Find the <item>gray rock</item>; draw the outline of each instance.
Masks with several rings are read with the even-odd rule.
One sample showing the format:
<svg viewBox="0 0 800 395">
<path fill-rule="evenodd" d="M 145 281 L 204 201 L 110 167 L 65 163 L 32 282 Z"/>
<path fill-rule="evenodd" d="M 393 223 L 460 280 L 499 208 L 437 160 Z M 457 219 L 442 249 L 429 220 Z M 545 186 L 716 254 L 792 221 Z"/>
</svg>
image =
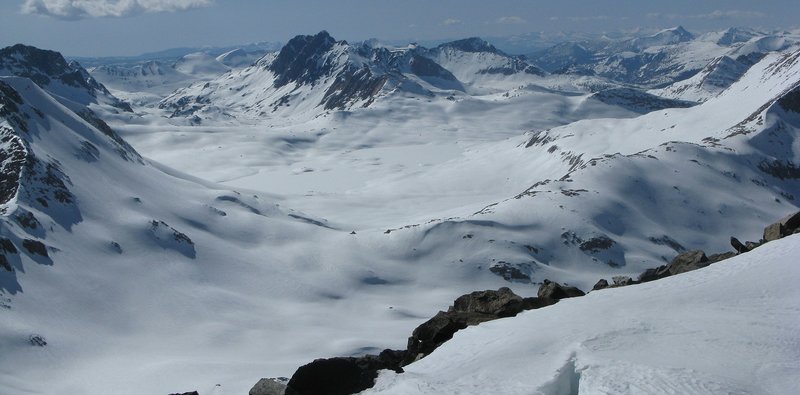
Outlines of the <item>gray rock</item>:
<svg viewBox="0 0 800 395">
<path fill-rule="evenodd" d="M 713 254 L 708 256 L 708 263 L 710 264 L 722 261 L 733 257 L 737 255 L 737 253 L 731 252 L 725 252 L 727 253 Z"/>
<path fill-rule="evenodd" d="M 286 388 L 286 384 L 283 383 L 274 378 L 261 378 L 250 390 L 248 395 L 284 395 Z"/>
<path fill-rule="evenodd" d="M 604 279 L 600 279 L 593 287 L 592 289 L 593 291 L 607 288 L 609 287 L 609 285 L 608 281 Z"/>
<path fill-rule="evenodd" d="M 616 287 L 620 287 L 635 284 L 635 282 L 631 277 L 627 276 L 614 276 L 613 278 L 612 276 L 613 286 Z"/>
<path fill-rule="evenodd" d="M 498 317 L 508 317 L 516 315 L 523 310 L 522 302 L 523 298 L 515 294 L 507 287 L 502 287 L 496 291 L 492 290 L 478 291 L 459 297 L 455 300 L 453 305 L 448 311 L 453 312 L 476 313 L 494 315 Z"/>
<path fill-rule="evenodd" d="M 693 250 L 681 254 L 674 258 L 667 268 L 670 274 L 673 275 L 682 273 L 694 270 L 708 266 L 711 263 L 708 259 L 703 251 L 699 250 Z"/>
<path fill-rule="evenodd" d="M 789 235 L 796 233 L 800 231 L 800 212 L 796 212 L 783 218 L 777 222 L 769 225 L 764 229 L 763 238 L 767 242 L 776 240 Z"/>
<path fill-rule="evenodd" d="M 537 294 L 541 298 L 547 298 L 559 300 L 566 298 L 584 296 L 586 293 L 575 287 L 558 284 L 558 283 L 545 279 L 543 283 L 540 287 Z"/>
<path fill-rule="evenodd" d="M 742 243 L 735 237 L 731 237 L 730 240 L 731 245 L 737 253 L 742 253 L 750 251 L 750 250 L 746 245 Z"/>
<path fill-rule="evenodd" d="M 663 265 L 656 268 L 651 268 L 646 270 L 639 276 L 638 281 L 641 282 L 647 282 L 657 280 L 671 275 L 666 265 Z"/>
</svg>

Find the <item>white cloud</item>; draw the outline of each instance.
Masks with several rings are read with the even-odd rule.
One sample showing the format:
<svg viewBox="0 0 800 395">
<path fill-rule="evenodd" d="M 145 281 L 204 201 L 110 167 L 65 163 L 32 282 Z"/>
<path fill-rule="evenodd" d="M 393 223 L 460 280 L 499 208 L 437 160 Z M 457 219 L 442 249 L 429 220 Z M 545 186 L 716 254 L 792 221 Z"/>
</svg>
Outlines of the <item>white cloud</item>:
<svg viewBox="0 0 800 395">
<path fill-rule="evenodd" d="M 442 25 L 449 26 L 462 24 L 463 23 L 461 20 L 452 18 L 449 18 L 442 21 Z"/>
<path fill-rule="evenodd" d="M 495 22 L 499 24 L 523 24 L 528 22 L 524 19 L 518 16 L 505 16 L 498 18 Z"/>
<path fill-rule="evenodd" d="M 211 4 L 211 0 L 25 0 L 21 7 L 22 13 L 43 15 L 69 20 L 99 17 L 124 17 L 149 12 L 172 12 L 207 6 Z"/>
</svg>

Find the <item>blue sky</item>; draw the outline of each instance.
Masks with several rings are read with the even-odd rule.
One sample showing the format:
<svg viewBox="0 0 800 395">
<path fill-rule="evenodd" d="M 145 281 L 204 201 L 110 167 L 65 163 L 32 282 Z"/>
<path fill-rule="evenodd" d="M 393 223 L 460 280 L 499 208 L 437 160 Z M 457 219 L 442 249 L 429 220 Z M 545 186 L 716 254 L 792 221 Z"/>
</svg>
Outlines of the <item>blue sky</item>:
<svg viewBox="0 0 800 395">
<path fill-rule="evenodd" d="M 435 40 L 475 36 L 492 37 L 534 32 L 580 31 L 595 32 L 638 28 L 663 28 L 682 25 L 691 31 L 700 32 L 734 26 L 745 26 L 771 29 L 800 27 L 800 1 L 796 0 L 669 0 L 581 0 L 518 1 L 510 0 L 479 1 L 461 0 L 196 0 L 3 0 L 0 6 L 0 47 L 20 42 L 76 56 L 106 56 L 129 55 L 182 46 L 222 46 L 261 41 L 285 41 L 298 34 L 310 34 L 326 29 L 337 39 L 360 40 L 375 37 L 387 40 Z"/>
</svg>

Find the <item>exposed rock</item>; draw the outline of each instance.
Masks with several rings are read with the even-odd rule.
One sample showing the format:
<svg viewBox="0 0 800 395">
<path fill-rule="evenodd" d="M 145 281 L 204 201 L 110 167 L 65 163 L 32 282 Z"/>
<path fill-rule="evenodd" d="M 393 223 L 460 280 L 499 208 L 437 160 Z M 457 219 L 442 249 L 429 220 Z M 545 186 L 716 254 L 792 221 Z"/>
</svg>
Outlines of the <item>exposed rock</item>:
<svg viewBox="0 0 800 395">
<path fill-rule="evenodd" d="M 358 393 L 373 386 L 379 370 L 389 369 L 399 373 L 403 372 L 399 365 L 404 351 L 385 350 L 378 356 L 370 355 L 359 357 L 342 357 L 316 360 L 299 368 L 288 382 L 285 392 L 286 395 L 342 395 Z"/>
<path fill-rule="evenodd" d="M 177 393 L 169 394 L 172 395 L 198 395 L 200 394 L 196 391 L 190 391 L 192 392 Z"/>
<path fill-rule="evenodd" d="M 555 304 L 557 300 L 549 298 L 529 297 L 523 299 L 522 305 L 524 310 L 530 310 L 537 309 Z"/>
<path fill-rule="evenodd" d="M 619 287 L 631 285 L 636 283 L 631 277 L 627 276 L 616 276 L 612 277 L 613 287 Z"/>
<path fill-rule="evenodd" d="M 42 242 L 34 240 L 28 239 L 23 239 L 23 246 L 29 253 L 43 256 L 48 258 L 48 254 L 46 246 Z"/>
<path fill-rule="evenodd" d="M 489 268 L 489 271 L 504 278 L 506 281 L 515 282 L 513 281 L 529 283 L 532 279 L 530 277 L 517 267 L 513 265 L 506 262 L 498 262 L 498 264 L 494 265 Z"/>
<path fill-rule="evenodd" d="M 545 279 L 543 283 L 540 287 L 537 294 L 539 298 L 548 298 L 558 300 L 566 298 L 584 296 L 586 293 L 575 287 L 558 284 L 558 283 Z"/>
<path fill-rule="evenodd" d="M 19 253 L 16 247 L 10 239 L 6 238 L 0 238 L 0 248 L 3 252 L 8 253 L 15 254 Z"/>
<path fill-rule="evenodd" d="M 719 262 L 726 259 L 731 258 L 737 255 L 737 253 L 731 252 L 724 252 L 726 253 L 713 254 L 708 256 L 708 264 Z"/>
<path fill-rule="evenodd" d="M 453 305 L 447 312 L 457 312 L 487 314 L 494 315 L 501 318 L 514 316 L 523 310 L 522 306 L 523 298 L 515 294 L 507 287 L 503 287 L 495 291 L 491 290 L 477 291 L 460 297 L 455 300 Z"/>
<path fill-rule="evenodd" d="M 29 343 L 34 346 L 43 347 L 47 345 L 47 341 L 45 339 L 42 335 L 34 334 L 29 336 Z"/>
<path fill-rule="evenodd" d="M 748 248 L 735 237 L 731 237 L 730 240 L 731 246 L 735 249 L 737 253 L 742 253 L 747 252 L 751 249 Z"/>
<path fill-rule="evenodd" d="M 261 378 L 250 390 L 248 395 L 284 395 L 287 385 L 282 382 L 278 379 L 272 378 Z"/>
<path fill-rule="evenodd" d="M 764 229 L 763 238 L 767 242 L 776 240 L 783 237 L 796 233 L 800 230 L 800 212 L 796 212 L 783 218 L 777 222 L 768 226 Z"/>
<path fill-rule="evenodd" d="M 656 268 L 651 268 L 646 270 L 639 276 L 638 281 L 641 282 L 647 282 L 657 280 L 671 275 L 666 265 L 662 265 Z"/>
<path fill-rule="evenodd" d="M 668 272 L 672 275 L 683 273 L 705 267 L 711 264 L 703 251 L 699 250 L 693 250 L 681 254 L 674 258 L 668 266 Z"/>
<path fill-rule="evenodd" d="M 407 355 L 402 365 L 406 365 L 415 361 L 429 354 L 445 342 L 451 339 L 454 333 L 469 326 L 496 319 L 499 317 L 493 315 L 467 312 L 439 312 L 433 317 L 416 328 L 408 339 L 407 348 Z"/>
<path fill-rule="evenodd" d="M 782 228 L 780 221 L 769 225 L 764 229 L 763 235 L 763 239 L 768 242 L 776 240 L 782 237 L 781 227 Z"/>
<path fill-rule="evenodd" d="M 609 287 L 609 285 L 608 281 L 604 279 L 600 279 L 593 287 L 592 290 L 598 290 L 603 289 Z"/>
<path fill-rule="evenodd" d="M 9 272 L 13 272 L 14 270 L 13 268 L 8 261 L 8 260 L 5 255 L 1 254 L 0 255 L 0 268 L 4 269 Z"/>
</svg>

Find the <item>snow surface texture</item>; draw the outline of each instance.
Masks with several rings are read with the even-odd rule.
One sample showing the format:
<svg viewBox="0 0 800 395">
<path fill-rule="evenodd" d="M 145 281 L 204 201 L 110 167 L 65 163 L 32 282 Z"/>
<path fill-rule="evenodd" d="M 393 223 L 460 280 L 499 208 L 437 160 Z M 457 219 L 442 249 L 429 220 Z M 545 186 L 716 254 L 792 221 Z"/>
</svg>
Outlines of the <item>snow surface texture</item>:
<svg viewBox="0 0 800 395">
<path fill-rule="evenodd" d="M 800 292 L 794 283 L 800 274 L 796 259 L 800 254 L 800 235 L 763 245 L 751 252 L 696 271 L 645 284 L 593 292 L 584 297 L 561 300 L 557 305 L 522 313 L 514 318 L 497 320 L 457 332 L 453 338 L 424 359 L 405 367 L 405 372 L 399 375 L 387 370 L 381 371 L 375 387 L 363 394 L 477 394 L 481 393 L 558 395 L 573 394 L 790 394 L 800 388 L 800 320 L 798 308 Z"/>
<path fill-rule="evenodd" d="M 110 111 L 92 102 L 92 107 L 143 155 L 126 149 L 97 122 L 87 122 L 78 96 L 43 91 L 27 79 L 3 79 L 23 102 L 1 122 L 43 164 L 49 163 L 74 199 L 65 211 L 57 205 L 42 206 L 32 194 L 19 194 L 4 206 L 2 235 L 16 241 L 26 238 L 45 243 L 49 258 L 23 251 L 9 259 L 14 272 L 0 271 L 5 289 L 0 300 L 0 387 L 3 393 L 165 393 L 198 390 L 203 394 L 243 394 L 262 377 L 290 376 L 296 367 L 316 358 L 370 353 L 386 348 L 404 348 L 407 335 L 445 302 L 470 291 L 510 285 L 518 295 L 532 296 L 544 278 L 588 288 L 600 277 L 637 274 L 686 248 L 727 251 L 727 236 L 757 240 L 764 225 L 796 209 L 799 109 L 788 99 L 800 80 L 797 51 L 768 54 L 727 89 L 694 108 L 663 108 L 664 100 L 601 77 L 528 73 L 478 73 L 487 68 L 469 63 L 517 65 L 518 58 L 450 51 L 448 74 L 475 77 L 472 83 L 428 77 L 448 75 L 422 59 L 423 71 L 410 65 L 422 49 L 376 51 L 377 60 L 362 55 L 364 50 L 322 38 L 331 48 L 319 54 L 333 66 L 314 84 L 292 82 L 276 88 L 277 75 L 269 70 L 277 55 L 267 55 L 253 66 L 231 71 L 206 83 L 181 88 L 172 99 L 204 97 L 186 116 L 155 106 L 152 91 L 135 114 Z M 349 102 L 344 111 L 320 105 L 336 76 L 355 76 L 352 65 L 374 67 L 372 77 L 390 74 L 392 83 L 371 98 Z M 263 115 L 253 109 L 259 98 L 279 99 L 290 93 L 289 103 Z M 33 213 L 41 227 L 25 227 L 15 214 Z M 461 50 L 484 48 L 472 39 Z M 28 132 L 8 119 L 25 119 Z M 560 367 L 570 359 L 568 353 L 553 363 Z"/>
</svg>

